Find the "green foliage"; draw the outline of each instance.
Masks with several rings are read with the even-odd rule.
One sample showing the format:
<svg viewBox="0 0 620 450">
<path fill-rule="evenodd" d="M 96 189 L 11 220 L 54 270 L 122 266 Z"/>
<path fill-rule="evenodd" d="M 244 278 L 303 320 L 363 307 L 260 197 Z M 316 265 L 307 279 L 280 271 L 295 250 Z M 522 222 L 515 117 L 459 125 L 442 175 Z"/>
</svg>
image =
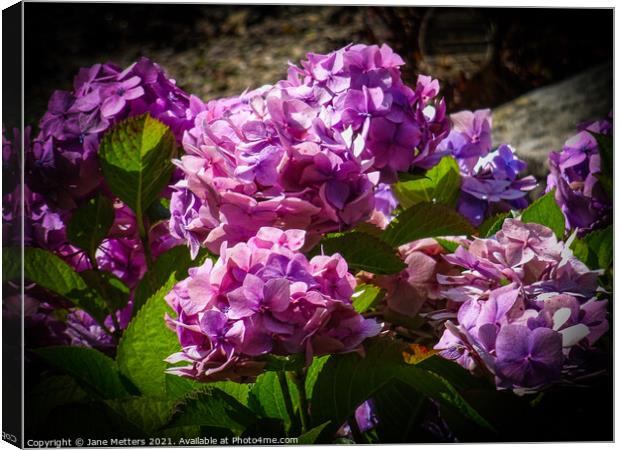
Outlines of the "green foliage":
<svg viewBox="0 0 620 450">
<path fill-rule="evenodd" d="M 284 422 L 287 428 L 292 424 L 292 418 L 287 409 L 284 395 L 276 372 L 265 372 L 257 378 L 250 390 L 249 397 L 249 407 L 254 411 L 263 417 L 278 419 Z"/>
<path fill-rule="evenodd" d="M 346 233 L 335 233 L 324 237 L 311 253 L 313 256 L 322 252 L 327 255 L 331 255 L 337 253 L 341 254 L 346 260 L 351 271 L 357 271 L 361 270 L 378 274 L 390 274 L 397 273 L 403 270 L 406 266 L 392 248 L 384 242 L 377 238 L 365 233 L 357 231 Z"/>
<path fill-rule="evenodd" d="M 594 231 L 582 238 L 575 238 L 571 247 L 575 255 L 591 269 L 595 270 L 598 269 L 607 270 L 611 265 L 613 261 L 613 225 L 606 228 Z"/>
<path fill-rule="evenodd" d="M 394 218 L 383 235 L 383 240 L 391 246 L 396 247 L 422 238 L 467 235 L 473 235 L 475 231 L 469 222 L 462 216 L 446 205 L 428 203 L 419 203 L 407 209 Z"/>
<path fill-rule="evenodd" d="M 589 132 L 597 141 L 601 162 L 601 172 L 596 175 L 602 186 L 609 198 L 613 198 L 613 137 L 610 135 L 604 135 L 599 133 Z"/>
<path fill-rule="evenodd" d="M 98 154 L 106 182 L 112 192 L 134 211 L 140 223 L 144 213 L 159 195 L 168 182 L 173 170 L 171 159 L 176 155 L 176 143 L 174 135 L 167 126 L 147 114 L 130 118 L 112 127 L 103 137 L 101 141 Z"/>
<path fill-rule="evenodd" d="M 458 165 L 455 159 L 451 157 L 444 157 L 438 164 L 426 172 L 425 177 L 396 183 L 391 187 L 403 208 L 408 208 L 416 204 L 424 202 L 445 204 L 453 207 L 456 205 L 460 191 L 460 174 Z"/>
<path fill-rule="evenodd" d="M 376 430 L 380 443 L 392 443 L 415 442 L 423 430 L 419 427 L 423 420 L 427 399 L 407 384 L 398 380 L 391 380 L 373 396 L 373 404 L 375 408 L 375 412 L 380 419 L 377 424 Z"/>
<path fill-rule="evenodd" d="M 50 252 L 41 249 L 25 247 L 24 252 L 23 268 L 25 278 L 52 292 L 69 300 L 76 306 L 86 311 L 101 324 L 108 313 L 107 304 L 96 289 L 88 286 L 82 277 L 60 258 Z M 3 248 L 3 280 L 19 280 L 21 276 L 21 248 Z"/>
<path fill-rule="evenodd" d="M 142 431 L 146 435 L 152 434 L 168 423 L 172 416 L 174 411 L 175 402 L 170 400 L 163 400 L 146 397 L 139 396 L 119 399 L 105 400 L 106 405 L 122 417 L 124 421 L 130 423 L 136 428 Z"/>
<path fill-rule="evenodd" d="M 313 428 L 309 430 L 305 433 L 299 436 L 297 443 L 299 445 L 308 445 L 316 443 L 316 442 L 320 435 L 323 430 L 330 422 L 328 421 Z"/>
<path fill-rule="evenodd" d="M 442 248 L 446 251 L 450 253 L 454 253 L 458 248 L 461 245 L 457 242 L 441 238 L 436 238 L 436 240 Z"/>
<path fill-rule="evenodd" d="M 331 424 L 325 431 L 333 432 L 354 412 L 356 407 L 372 396 L 393 379 L 397 379 L 413 388 L 422 395 L 433 398 L 446 408 L 453 410 L 473 424 L 489 429 L 490 425 L 467 403 L 447 380 L 436 373 L 417 366 L 405 364 L 402 357 L 403 344 L 395 340 L 375 338 L 367 342 L 365 358 L 357 354 L 334 355 L 330 357 L 318 376 L 312 393 L 312 422 L 317 425 L 331 419 Z"/>
<path fill-rule="evenodd" d="M 114 399 L 128 396 L 131 392 L 127 387 L 127 383 L 123 380 L 114 360 L 96 350 L 88 348 L 67 346 L 56 346 L 37 349 L 35 353 L 49 364 L 58 368 L 74 378 L 84 389 L 103 399 Z"/>
<path fill-rule="evenodd" d="M 365 312 L 381 301 L 385 295 L 385 291 L 373 285 L 367 284 L 358 284 L 352 299 L 354 308 L 357 312 L 361 313 Z"/>
<path fill-rule="evenodd" d="M 510 216 L 510 212 L 506 212 L 502 213 L 499 213 L 489 217 L 478 227 L 479 236 L 485 238 L 491 237 L 497 233 L 501 228 L 505 219 Z"/>
<path fill-rule="evenodd" d="M 105 301 L 111 311 L 117 311 L 124 308 L 128 303 L 130 295 L 130 290 L 122 281 L 111 273 L 97 270 L 85 270 L 79 274 L 87 283 L 91 287 L 97 290 L 99 294 Z"/>
<path fill-rule="evenodd" d="M 305 363 L 305 354 L 296 354 L 287 356 L 283 356 L 268 354 L 261 357 L 260 359 L 266 363 L 263 370 L 270 371 L 295 371 L 303 368 Z"/>
<path fill-rule="evenodd" d="M 208 255 L 207 250 L 202 250 L 198 255 L 196 260 L 192 260 L 188 249 L 185 245 L 181 245 L 172 248 L 160 255 L 155 262 L 141 280 L 135 290 L 133 312 L 133 316 L 135 316 L 147 300 L 154 294 L 172 277 L 176 283 L 180 281 L 188 276 L 188 269 L 200 265 Z"/>
<path fill-rule="evenodd" d="M 87 252 L 90 258 L 94 261 L 96 251 L 99 245 L 107 235 L 114 221 L 114 207 L 112 201 L 107 197 L 100 194 L 96 197 L 87 201 L 86 204 L 77 209 L 73 215 L 67 227 L 67 236 L 70 242 L 80 248 Z"/>
<path fill-rule="evenodd" d="M 239 436 L 245 429 L 256 421 L 256 417 L 254 413 L 234 399 L 233 397 L 218 389 L 213 389 L 206 387 L 201 391 L 192 392 L 185 397 L 181 403 L 177 406 L 177 410 L 172 419 L 168 424 L 168 427 L 193 426 L 221 428 L 230 430 Z"/>
<path fill-rule="evenodd" d="M 168 329 L 164 321 L 165 313 L 171 311 L 164 299 L 175 283 L 174 277 L 170 276 L 168 280 L 146 303 L 137 315 L 130 323 L 123 335 L 117 350 L 117 361 L 121 372 L 129 378 L 140 390 L 143 394 L 155 397 L 166 398 L 167 394 L 167 387 L 165 370 L 168 364 L 163 360 L 173 353 L 179 351 L 180 347 L 175 333 Z"/>
<path fill-rule="evenodd" d="M 565 218 L 560 208 L 555 201 L 555 190 L 552 190 L 535 201 L 527 208 L 523 212 L 520 219 L 525 223 L 537 223 L 545 226 L 551 229 L 556 235 L 559 240 L 562 240 L 565 232 Z"/>
<path fill-rule="evenodd" d="M 324 365 L 326 364 L 330 357 L 328 354 L 324 356 L 316 357 L 315 356 L 310 366 L 307 368 L 305 384 L 306 394 L 308 398 L 312 398 L 315 384 L 320 373 Z"/>
</svg>

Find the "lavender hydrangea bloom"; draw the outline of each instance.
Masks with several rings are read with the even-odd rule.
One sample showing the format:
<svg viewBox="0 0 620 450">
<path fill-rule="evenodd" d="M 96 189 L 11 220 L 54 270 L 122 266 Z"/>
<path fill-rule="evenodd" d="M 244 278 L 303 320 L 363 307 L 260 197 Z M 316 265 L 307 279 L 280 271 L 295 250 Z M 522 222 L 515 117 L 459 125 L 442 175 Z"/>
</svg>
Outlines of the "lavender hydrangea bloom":
<svg viewBox="0 0 620 450">
<path fill-rule="evenodd" d="M 352 308 L 351 298 L 356 282 L 348 271 L 346 261 L 339 255 L 315 257 L 309 261 L 299 250 L 304 244 L 305 232 L 300 230 L 283 231 L 275 228 L 264 227 L 245 243 L 239 243 L 231 247 L 223 243 L 217 263 L 208 260 L 201 266 L 190 270 L 190 276 L 176 285 L 166 298 L 177 317 L 166 316 L 169 325 L 177 334 L 183 351 L 170 356 L 166 361 L 173 363 L 185 362 L 190 365 L 171 367 L 168 372 L 201 380 L 232 379 L 242 381 L 252 380 L 261 370 L 264 365 L 257 357 L 268 353 L 279 355 L 305 353 L 308 358 L 318 355 L 356 350 L 365 338 L 376 335 L 380 330 L 380 325 L 372 319 L 365 319 Z"/>
<path fill-rule="evenodd" d="M 509 145 L 501 145 L 491 153 L 492 143 L 491 133 L 492 118 L 490 109 L 472 111 L 461 111 L 450 116 L 453 126 L 448 136 L 438 146 L 438 154 L 448 154 L 454 157 L 459 165 L 462 180 L 460 196 L 457 207 L 459 213 L 466 217 L 474 226 L 478 226 L 488 217 L 495 213 L 524 208 L 528 205 L 527 193 L 536 187 L 537 183 L 533 176 L 519 177 L 527 168 L 527 164 L 515 156 L 515 150 Z"/>
<path fill-rule="evenodd" d="M 458 161 L 462 172 L 466 174 L 472 174 L 475 166 L 479 159 L 486 156 L 491 149 L 492 145 L 491 135 L 492 121 L 491 111 L 487 109 L 472 111 L 463 111 L 449 115 L 454 126 L 446 139 L 440 143 L 439 148 L 442 151 L 449 151 Z"/>
<path fill-rule="evenodd" d="M 461 193 L 456 209 L 474 225 L 478 226 L 493 213 L 525 208 L 528 204 L 527 193 L 536 187 L 537 183 L 534 177 L 530 175 L 519 179 L 518 174 L 523 172 L 527 167 L 526 163 L 516 157 L 513 148 L 507 145 L 501 145 L 497 150 L 478 160 L 470 175 L 462 173 Z"/>
<path fill-rule="evenodd" d="M 446 329 L 436 347 L 444 357 L 454 360 L 468 369 L 480 368 L 494 375 L 498 387 L 514 389 L 538 389 L 558 380 L 570 370 L 575 348 L 586 350 L 609 328 L 606 316 L 606 300 L 597 299 L 597 279 L 599 272 L 590 270 L 572 254 L 569 243 L 559 242 L 551 230 L 539 224 L 525 224 L 516 219 L 506 219 L 500 231 L 493 238 L 472 240 L 467 249 L 460 246 L 455 253 L 445 257 L 448 262 L 464 269 L 460 275 L 437 275 L 445 297 L 460 304 L 456 323 L 446 322 Z"/>
<path fill-rule="evenodd" d="M 577 229 L 581 235 L 593 229 L 603 227 L 612 222 L 612 200 L 602 187 L 597 177 L 601 170 L 601 161 L 597 141 L 589 132 L 611 135 L 612 131 L 612 124 L 610 119 L 585 125 L 578 134 L 567 140 L 560 152 L 550 152 L 549 157 L 550 174 L 547 179 L 547 192 L 556 189 L 555 197 L 565 216 L 567 229 Z"/>
<path fill-rule="evenodd" d="M 145 58 L 141 59 L 124 70 L 112 64 L 98 64 L 90 68 L 81 69 L 75 79 L 73 92 L 55 91 L 50 100 L 47 111 L 39 123 L 40 133 L 35 139 L 31 150 L 26 152 L 26 174 L 32 188 L 38 192 L 47 192 L 55 202 L 66 208 L 75 207 L 75 201 L 92 192 L 102 182 L 96 156 L 100 139 L 111 126 L 128 117 L 148 112 L 171 128 L 180 141 L 183 131 L 191 126 L 190 98 L 169 79 L 158 65 Z"/>
</svg>

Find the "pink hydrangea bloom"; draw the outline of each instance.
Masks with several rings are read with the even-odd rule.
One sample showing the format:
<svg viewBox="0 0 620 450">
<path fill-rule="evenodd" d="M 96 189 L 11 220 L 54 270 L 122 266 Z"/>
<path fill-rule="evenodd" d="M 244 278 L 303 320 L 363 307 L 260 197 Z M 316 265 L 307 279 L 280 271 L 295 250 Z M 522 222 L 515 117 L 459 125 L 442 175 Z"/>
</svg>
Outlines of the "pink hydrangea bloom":
<svg viewBox="0 0 620 450">
<path fill-rule="evenodd" d="M 407 171 L 411 166 L 430 167 L 439 160 L 433 151 L 449 130 L 443 102 L 434 102 L 438 83 L 428 77 L 420 77 L 415 90 L 403 85 L 398 67 L 404 62 L 386 46 L 351 45 L 326 55 L 309 54 L 299 67 L 291 66 L 287 79 L 235 97 L 194 105 L 195 126 L 184 135 L 183 142 L 186 153 L 176 164 L 185 172 L 185 179 L 178 182 L 171 207 L 171 234 L 186 240 L 195 255 L 199 244 L 217 252 L 222 242 L 227 241 L 229 245 L 249 239 L 262 226 L 308 230 L 310 241 L 323 233 L 349 229 L 370 217 L 375 203 L 374 192 L 379 181 L 395 181 L 397 171 Z"/>
<path fill-rule="evenodd" d="M 374 319 L 365 319 L 352 308 L 351 297 L 356 283 L 341 255 L 317 256 L 309 260 L 299 250 L 304 245 L 305 232 L 301 230 L 282 230 L 263 226 L 249 241 L 230 246 L 223 244 L 216 264 L 209 259 L 201 266 L 190 270 L 189 277 L 176 285 L 166 298 L 176 317 L 167 316 L 168 325 L 177 333 L 182 350 L 170 356 L 167 361 L 174 364 L 184 362 L 189 364 L 168 369 L 170 373 L 205 380 L 230 379 L 243 381 L 250 380 L 260 372 L 265 363 L 258 358 L 264 354 L 287 355 L 305 353 L 308 358 L 317 355 L 356 350 L 365 338 L 378 334 L 381 327 Z"/>
<path fill-rule="evenodd" d="M 459 275 L 437 275 L 445 297 L 460 304 L 456 323 L 447 322 L 442 338 L 435 346 L 443 356 L 455 360 L 468 369 L 480 368 L 495 375 L 498 387 L 536 389 L 558 380 L 567 371 L 576 350 L 587 350 L 608 328 L 606 313 L 606 301 L 597 298 L 599 272 L 590 270 L 571 253 L 569 242 L 558 241 L 550 228 L 536 224 L 526 224 L 516 219 L 506 219 L 501 230 L 493 238 L 473 240 L 467 248 L 460 246 L 455 253 L 445 257 L 448 262 L 464 269 Z"/>
</svg>

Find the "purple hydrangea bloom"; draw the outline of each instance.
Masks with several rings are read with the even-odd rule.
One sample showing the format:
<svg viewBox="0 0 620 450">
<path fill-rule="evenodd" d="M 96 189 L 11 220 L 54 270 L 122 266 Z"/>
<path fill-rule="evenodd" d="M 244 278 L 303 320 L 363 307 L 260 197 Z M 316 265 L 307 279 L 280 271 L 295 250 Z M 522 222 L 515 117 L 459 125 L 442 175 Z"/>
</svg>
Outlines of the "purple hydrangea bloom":
<svg viewBox="0 0 620 450">
<path fill-rule="evenodd" d="M 148 112 L 171 128 L 180 141 L 184 130 L 191 126 L 190 98 L 169 79 L 158 65 L 144 57 L 124 70 L 112 64 L 98 64 L 90 68 L 80 70 L 74 81 L 73 92 L 55 91 L 50 100 L 46 111 L 39 124 L 40 132 L 26 155 L 26 176 L 31 187 L 38 192 L 44 192 L 64 208 L 75 207 L 75 201 L 84 197 L 101 184 L 101 176 L 96 155 L 101 137 L 111 126 L 128 117 Z"/>
<path fill-rule="evenodd" d="M 535 188 L 537 183 L 534 177 L 530 175 L 519 179 L 518 174 L 524 172 L 527 166 L 525 162 L 516 157 L 513 148 L 507 145 L 501 145 L 496 151 L 489 153 L 485 158 L 480 158 L 470 174 L 462 173 L 461 193 L 457 206 L 458 211 L 470 221 L 473 225 L 478 226 L 488 217 L 494 213 L 508 211 L 512 209 L 522 209 L 528 206 L 528 192 Z"/>
<path fill-rule="evenodd" d="M 447 151 L 453 155 L 459 163 L 462 172 L 466 174 L 472 174 L 479 158 L 484 157 L 488 154 L 492 146 L 491 130 L 492 126 L 492 118 L 490 109 L 472 111 L 463 111 L 450 115 L 453 126 L 447 138 L 439 144 L 440 151 Z"/>
<path fill-rule="evenodd" d="M 319 105 L 325 108 L 331 117 L 331 125 L 341 132 L 350 127 L 364 138 L 365 144 L 361 154 L 367 159 L 374 158 L 374 167 L 381 171 L 382 181 L 393 182 L 397 180 L 396 171 L 408 171 L 412 166 L 430 168 L 439 160 L 434 153 L 438 144 L 448 133 L 449 123 L 445 113 L 445 102 L 436 99 L 439 91 L 439 82 L 423 74 L 418 77 L 415 89 L 406 86 L 402 81 L 399 67 L 404 65 L 404 60 L 385 44 L 381 45 L 349 45 L 326 55 L 308 54 L 308 59 L 301 62 L 301 68 L 291 66 L 287 79 L 277 84 L 291 96 L 303 99 L 313 106 Z"/>
<path fill-rule="evenodd" d="M 461 192 L 457 207 L 459 213 L 466 217 L 474 226 L 479 226 L 485 219 L 495 213 L 524 208 L 528 205 L 527 193 L 537 186 L 534 176 L 519 177 L 527 168 L 527 164 L 515 155 L 515 150 L 509 145 L 501 145 L 491 153 L 492 143 L 491 133 L 492 118 L 490 109 L 472 111 L 461 111 L 450 116 L 453 126 L 447 138 L 439 144 L 437 154 L 450 155 L 458 162 L 461 174 Z"/>
<path fill-rule="evenodd" d="M 549 157 L 550 173 L 547 179 L 547 192 L 556 189 L 555 197 L 565 216 L 567 229 L 577 229 L 581 235 L 593 229 L 603 227 L 611 223 L 612 217 L 612 200 L 602 187 L 597 177 L 601 170 L 601 160 L 597 142 L 590 132 L 611 135 L 613 129 L 611 120 L 597 122 L 585 125 L 579 133 L 568 140 L 560 152 L 550 152 Z"/>
<path fill-rule="evenodd" d="M 359 430 L 363 433 L 368 431 L 376 427 L 378 423 L 378 418 L 375 412 L 375 408 L 372 399 L 366 401 L 356 408 L 354 416 Z M 344 437 L 353 437 L 349 423 L 347 422 L 339 429 L 337 434 Z"/>
<path fill-rule="evenodd" d="M 444 356 L 471 370 L 477 367 L 494 375 L 498 387 L 514 389 L 538 389 L 556 381 L 569 372 L 575 349 L 587 350 L 609 327 L 606 316 L 607 301 L 597 299 L 599 272 L 590 270 L 571 253 L 570 242 L 559 242 L 551 230 L 539 224 L 525 224 L 516 219 L 506 219 L 500 231 L 493 238 L 473 240 L 467 248 L 460 246 L 455 253 L 444 257 L 448 262 L 464 269 L 459 275 L 438 275 L 438 280 L 443 287 L 443 295 L 459 305 L 456 324 L 448 320 L 442 337 L 435 347 Z"/>
<path fill-rule="evenodd" d="M 166 298 L 177 317 L 166 316 L 169 326 L 177 333 L 182 350 L 166 359 L 171 363 L 185 362 L 189 365 L 170 367 L 167 372 L 203 380 L 232 379 L 242 381 L 251 380 L 259 374 L 264 364 L 259 357 L 266 354 L 287 355 L 303 353 L 310 359 L 315 355 L 352 351 L 358 348 L 364 339 L 377 334 L 381 327 L 374 319 L 365 319 L 352 308 L 351 297 L 356 283 L 341 255 L 315 257 L 309 261 L 299 250 L 304 244 L 306 232 L 299 230 L 284 231 L 275 228 L 263 227 L 249 240 L 230 247 L 223 242 L 218 260 L 215 264 L 209 259 L 201 266 L 190 270 L 190 276 L 176 285 Z"/>
</svg>

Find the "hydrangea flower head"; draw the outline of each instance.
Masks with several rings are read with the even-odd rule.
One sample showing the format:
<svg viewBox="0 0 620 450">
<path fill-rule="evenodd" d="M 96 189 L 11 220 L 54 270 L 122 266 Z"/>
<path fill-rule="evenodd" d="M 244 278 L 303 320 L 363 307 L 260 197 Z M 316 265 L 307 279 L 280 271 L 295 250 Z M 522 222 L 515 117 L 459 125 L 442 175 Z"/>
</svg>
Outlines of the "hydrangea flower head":
<svg viewBox="0 0 620 450">
<path fill-rule="evenodd" d="M 472 240 L 467 249 L 461 245 L 454 254 L 446 256 L 447 261 L 464 269 L 459 275 L 438 275 L 445 297 L 460 304 L 457 316 L 457 323 L 447 322 L 442 338 L 435 346 L 444 357 L 455 360 L 468 369 L 480 368 L 494 375 L 498 387 L 516 389 L 538 389 L 556 381 L 568 373 L 576 352 L 588 349 L 609 328 L 606 316 L 606 301 L 596 298 L 598 272 L 590 270 L 572 254 L 569 243 L 559 242 L 549 228 L 536 224 L 526 224 L 516 219 L 506 219 L 501 230 L 493 238 Z"/>
<path fill-rule="evenodd" d="M 75 78 L 73 92 L 55 91 L 50 99 L 47 110 L 39 124 L 40 132 L 26 156 L 26 170 L 33 190 L 53 193 L 53 200 L 64 206 L 74 206 L 74 201 L 83 197 L 100 185 L 101 177 L 96 156 L 101 137 L 111 126 L 128 117 L 147 112 L 170 127 L 180 141 L 183 131 L 191 125 L 190 101 L 189 96 L 175 85 L 158 65 L 145 58 L 141 59 L 124 70 L 112 64 L 97 64 L 89 68 L 82 68 Z"/>
<path fill-rule="evenodd" d="M 374 206 L 373 191 L 379 175 L 371 171 L 371 163 L 358 156 L 350 133 L 341 133 L 327 126 L 321 117 L 319 108 L 313 108 L 301 100 L 287 97 L 285 92 L 276 88 L 265 87 L 234 98 L 212 101 L 197 115 L 194 127 L 186 133 L 183 140 L 186 153 L 177 163 L 186 176 L 176 184 L 171 205 L 171 233 L 186 240 L 195 255 L 199 243 L 217 253 L 222 242 L 227 241 L 230 245 L 250 239 L 262 225 L 292 229 L 307 229 L 317 236 L 321 233 L 349 228 L 370 216 Z"/>
<path fill-rule="evenodd" d="M 168 324 L 177 333 L 182 350 L 166 359 L 171 363 L 185 362 L 189 365 L 171 367 L 168 372 L 203 380 L 231 379 L 236 380 L 250 380 L 260 372 L 264 364 L 258 357 L 265 354 L 286 355 L 304 353 L 308 356 L 356 350 L 365 338 L 376 335 L 380 330 L 380 325 L 372 319 L 365 319 L 351 307 L 351 298 L 356 282 L 348 270 L 346 262 L 340 255 L 317 256 L 309 260 L 299 252 L 305 241 L 305 232 L 300 230 L 282 230 L 263 226 L 250 240 L 230 247 L 224 242 L 217 263 L 208 260 L 201 266 L 190 270 L 189 277 L 176 285 L 166 298 L 177 317 L 167 317 Z"/>
<path fill-rule="evenodd" d="M 372 216 L 375 202 L 374 192 L 379 181 L 395 181 L 397 171 L 406 171 L 413 166 L 430 167 L 438 161 L 434 148 L 449 132 L 444 103 L 436 101 L 438 81 L 421 76 L 415 90 L 402 83 L 399 67 L 404 61 L 387 46 L 351 45 L 326 55 L 309 54 L 299 67 L 291 66 L 287 79 L 232 98 L 215 100 L 196 108 L 195 126 L 184 135 L 183 142 L 186 154 L 178 163 L 186 177 L 175 186 L 177 193 L 171 209 L 173 234 L 186 240 L 195 254 L 198 242 L 216 253 L 224 240 L 230 245 L 250 239 L 261 226 L 308 230 L 310 240 L 323 233 L 349 229 Z"/>
<path fill-rule="evenodd" d="M 587 125 L 577 134 L 568 140 L 560 152 L 550 152 L 549 157 L 550 174 L 547 179 L 547 192 L 555 188 L 555 197 L 565 216 L 567 229 L 578 229 L 581 234 L 593 229 L 606 226 L 611 222 L 612 200 L 604 190 L 597 177 L 601 170 L 601 160 L 597 142 L 590 132 L 608 135 L 612 133 L 612 121 L 604 120 Z"/>
<path fill-rule="evenodd" d="M 537 183 L 534 177 L 530 175 L 518 179 L 519 174 L 526 170 L 527 164 L 516 156 L 514 149 L 507 145 L 501 145 L 498 149 L 479 159 L 470 175 L 462 173 L 461 193 L 457 207 L 458 211 L 476 226 L 480 225 L 484 219 L 494 213 L 525 208 L 528 204 L 527 193 L 536 187 Z"/>
</svg>

